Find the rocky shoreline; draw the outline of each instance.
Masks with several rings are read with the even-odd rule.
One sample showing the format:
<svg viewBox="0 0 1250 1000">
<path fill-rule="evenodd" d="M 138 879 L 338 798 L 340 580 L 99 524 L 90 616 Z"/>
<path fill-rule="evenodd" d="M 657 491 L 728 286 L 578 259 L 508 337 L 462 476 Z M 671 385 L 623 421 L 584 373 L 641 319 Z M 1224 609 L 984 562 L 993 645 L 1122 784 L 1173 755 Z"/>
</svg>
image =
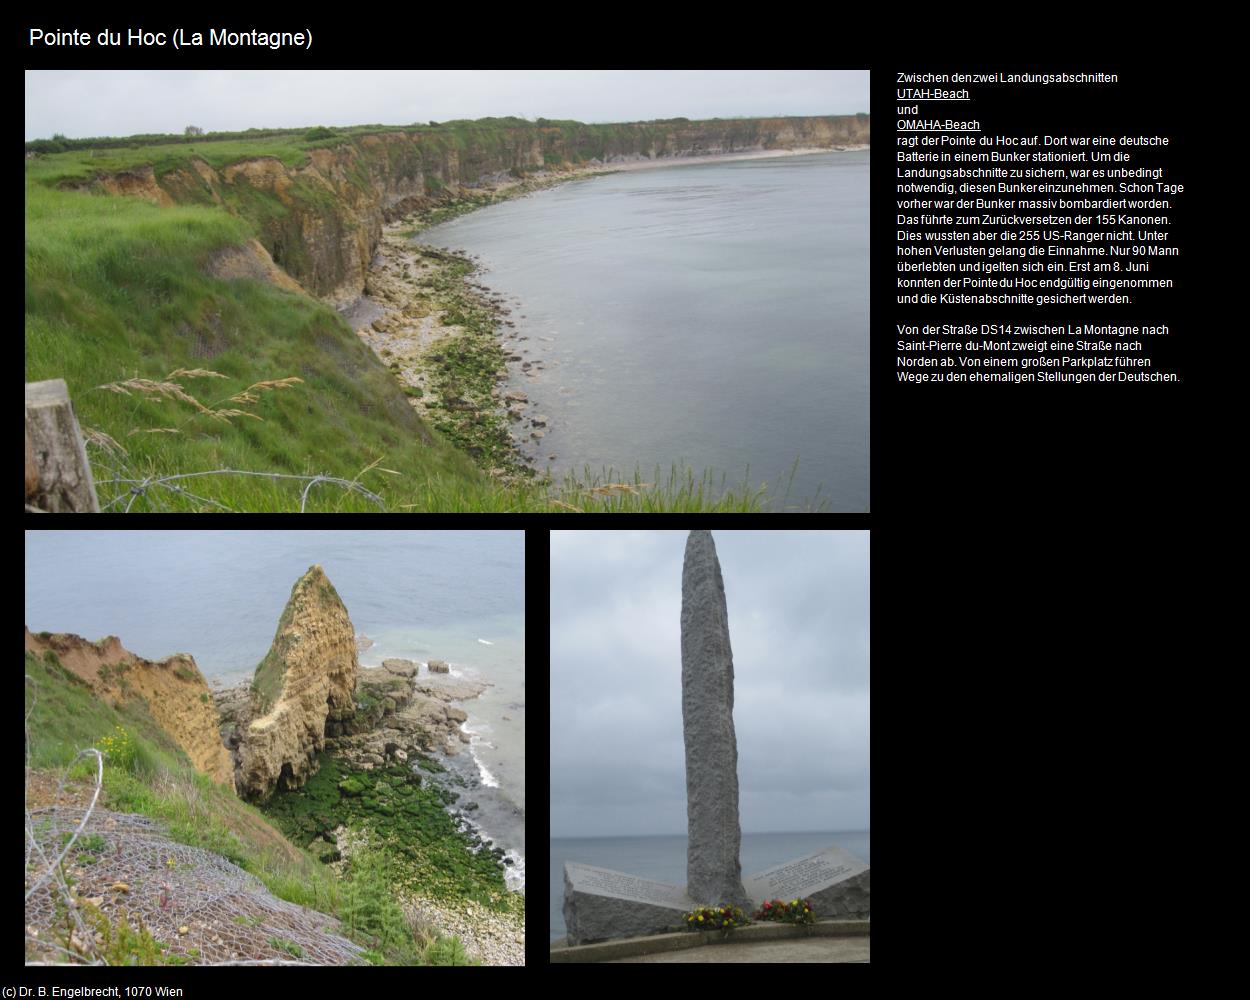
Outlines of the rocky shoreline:
<svg viewBox="0 0 1250 1000">
<path fill-rule="evenodd" d="M 520 180 L 506 173 L 487 178 L 475 188 L 463 188 L 459 197 L 386 224 L 366 280 L 364 296 L 341 311 L 359 336 L 390 369 L 421 416 L 473 458 L 488 474 L 505 482 L 533 477 L 543 461 L 555 461 L 559 456 L 542 447 L 551 423 L 536 407 L 525 389 L 505 389 L 505 383 L 540 379 L 550 368 L 542 353 L 548 346 L 517 331 L 506 299 L 480 282 L 479 258 L 414 242 L 422 230 L 468 212 L 575 180 L 617 172 L 857 150 L 867 146 L 783 150 L 755 150 L 715 155 L 659 158 L 619 156 L 557 171 L 539 171 Z"/>
<path fill-rule="evenodd" d="M 465 189 L 459 198 L 386 224 L 369 273 L 364 296 L 349 310 L 358 336 L 388 366 L 421 416 L 469 454 L 488 474 L 500 479 L 529 478 L 542 455 L 541 442 L 548 429 L 548 417 L 534 411 L 525 389 L 504 389 L 510 373 L 519 380 L 537 378 L 546 368 L 539 343 L 530 344 L 528 335 L 518 335 L 506 299 L 479 282 L 480 269 L 476 258 L 412 241 L 421 230 L 473 210 L 580 178 L 611 172 L 599 165 L 560 172 L 540 172 L 521 180 L 502 174 L 476 189 Z"/>
<path fill-rule="evenodd" d="M 359 667 L 355 697 L 356 713 L 350 724 L 325 739 L 324 751 L 345 773 L 374 772 L 384 781 L 400 767 L 414 771 L 433 788 L 441 789 L 446 812 L 479 852 L 492 854 L 499 865 L 510 864 L 502 849 L 480 838 L 468 815 L 474 804 L 455 805 L 460 793 L 451 787 L 473 787 L 433 762 L 436 756 L 457 757 L 472 737 L 461 728 L 468 715 L 457 703 L 479 697 L 491 684 L 452 676 L 443 661 L 431 660 L 427 663 L 389 658 L 376 668 Z M 524 917 L 519 905 L 501 912 L 467 898 L 459 903 L 412 890 L 412 882 L 396 874 L 395 895 L 413 921 L 438 935 L 458 935 L 469 955 L 488 965 L 524 965 Z M 235 750 L 239 733 L 246 731 L 252 710 L 250 685 L 240 685 L 213 693 L 226 746 Z M 337 869 L 363 841 L 364 833 L 342 825 L 314 840 L 309 848 Z"/>
<path fill-rule="evenodd" d="M 468 714 L 452 703 L 476 698 L 489 687 L 490 683 L 451 677 L 449 673 L 434 672 L 420 673 L 421 663 L 391 658 L 378 668 L 359 668 L 356 688 L 357 712 L 349 729 L 325 739 L 325 748 L 351 764 L 367 770 L 395 762 L 406 762 L 413 754 L 437 752 L 453 756 L 472 738 L 460 728 Z M 212 692 L 219 718 L 222 740 L 228 749 L 235 750 L 252 717 L 251 684 L 242 684 Z"/>
<path fill-rule="evenodd" d="M 401 907 L 410 925 L 441 935 L 453 935 L 459 938 L 467 954 L 486 966 L 523 966 L 525 962 L 524 944 L 525 936 L 524 914 L 519 912 L 498 912 L 471 900 L 458 907 L 425 895 L 400 890 L 398 894 Z M 363 843 L 361 836 L 341 829 L 336 840 L 343 860 L 347 860 Z M 341 860 L 331 866 L 339 868 L 344 864 Z"/>
</svg>

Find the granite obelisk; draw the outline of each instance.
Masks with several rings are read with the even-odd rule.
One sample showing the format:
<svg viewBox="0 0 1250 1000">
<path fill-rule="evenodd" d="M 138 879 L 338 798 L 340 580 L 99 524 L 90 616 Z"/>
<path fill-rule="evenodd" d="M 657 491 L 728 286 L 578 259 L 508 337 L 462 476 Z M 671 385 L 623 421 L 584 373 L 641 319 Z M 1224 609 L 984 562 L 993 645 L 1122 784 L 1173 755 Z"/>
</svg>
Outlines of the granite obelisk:
<svg viewBox="0 0 1250 1000">
<path fill-rule="evenodd" d="M 686 544 L 683 572 L 681 626 L 682 679 L 688 822 L 688 897 L 705 904 L 751 907 L 741 879 L 736 739 L 733 722 L 733 668 L 723 581 L 711 531 L 691 531 Z"/>
<path fill-rule="evenodd" d="M 808 897 L 819 918 L 869 919 L 869 865 L 836 846 L 765 870 L 743 882 L 741 875 L 736 740 L 733 719 L 733 671 L 724 587 L 711 532 L 694 531 L 688 536 L 684 558 L 681 624 L 682 682 L 689 829 L 687 886 L 683 887 L 569 861 L 564 864 L 564 917 L 568 944 L 575 945 L 610 939 L 689 929 L 683 917 L 698 905 L 737 905 L 749 911 L 774 898 Z"/>
</svg>

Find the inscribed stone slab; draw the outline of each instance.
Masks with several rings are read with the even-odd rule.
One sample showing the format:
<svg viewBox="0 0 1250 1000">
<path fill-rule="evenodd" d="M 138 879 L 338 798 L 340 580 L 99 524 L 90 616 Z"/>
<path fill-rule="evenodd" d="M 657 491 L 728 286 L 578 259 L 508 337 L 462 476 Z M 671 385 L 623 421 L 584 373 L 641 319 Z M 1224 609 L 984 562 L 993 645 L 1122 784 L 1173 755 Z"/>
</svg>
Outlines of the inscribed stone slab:
<svg viewBox="0 0 1250 1000">
<path fill-rule="evenodd" d="M 757 906 L 767 900 L 779 898 L 784 900 L 809 898 L 818 916 L 852 918 L 869 917 L 869 865 L 850 853 L 833 845 L 824 851 L 770 868 L 744 880 L 748 894 Z"/>
<path fill-rule="evenodd" d="M 564 917 L 570 945 L 611 938 L 645 935 L 680 926 L 682 914 L 695 908 L 695 904 L 686 895 L 684 888 L 641 878 L 625 873 L 569 862 L 564 867 Z"/>
</svg>

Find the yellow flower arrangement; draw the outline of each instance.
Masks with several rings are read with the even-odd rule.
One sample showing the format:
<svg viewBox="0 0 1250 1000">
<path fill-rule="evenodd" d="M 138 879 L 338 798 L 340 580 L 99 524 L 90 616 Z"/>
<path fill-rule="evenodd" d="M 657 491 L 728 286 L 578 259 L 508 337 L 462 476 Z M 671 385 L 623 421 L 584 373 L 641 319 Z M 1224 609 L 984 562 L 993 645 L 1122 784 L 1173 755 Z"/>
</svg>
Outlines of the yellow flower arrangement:
<svg viewBox="0 0 1250 1000">
<path fill-rule="evenodd" d="M 738 907 L 730 905 L 717 907 L 702 906 L 685 915 L 689 930 L 708 931 L 726 931 L 731 928 L 750 923 L 749 917 Z M 699 924 L 705 925 L 699 928 Z"/>
</svg>

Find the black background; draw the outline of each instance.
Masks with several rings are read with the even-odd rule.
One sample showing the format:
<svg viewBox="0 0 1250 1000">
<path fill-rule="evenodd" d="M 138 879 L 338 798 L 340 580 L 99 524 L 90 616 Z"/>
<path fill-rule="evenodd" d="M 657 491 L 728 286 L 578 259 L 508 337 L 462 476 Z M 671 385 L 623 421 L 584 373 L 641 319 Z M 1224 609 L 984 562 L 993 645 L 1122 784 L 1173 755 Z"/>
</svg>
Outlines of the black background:
<svg viewBox="0 0 1250 1000">
<path fill-rule="evenodd" d="M 818 67 L 871 68 L 874 118 L 872 273 L 872 513 L 804 519 L 798 527 L 872 529 L 873 742 L 878 906 L 876 960 L 890 975 L 929 985 L 940 971 L 1054 973 L 1053 956 L 1096 939 L 1104 954 L 1140 931 L 1149 906 L 1140 863 L 1161 817 L 1195 814 L 1191 726 L 1215 710 L 1193 673 L 1210 665 L 1202 639 L 1219 606 L 1199 607 L 1228 540 L 1218 527 L 1240 461 L 1227 425 L 1214 416 L 1224 338 L 1216 327 L 1215 228 L 1210 209 L 1218 135 L 1206 117 L 1212 88 L 1201 53 L 1173 34 L 1177 58 L 1160 59 L 1158 39 L 1129 40 L 1113 29 L 1101 35 L 1005 27 L 992 43 L 932 35 L 927 24 L 884 12 L 870 28 L 778 7 L 750 12 L 711 7 L 692 24 L 675 12 L 616 6 L 574 9 L 370 7 L 357 12 L 237 15 L 170 8 L 158 17 L 109 11 L 86 19 L 58 13 L 36 21 L 45 28 L 137 25 L 314 30 L 312 52 L 28 49 L 23 25 L 21 59 L 27 68 L 344 68 Z M 894 108 L 897 72 L 1101 70 L 1121 75 L 1115 90 L 1053 87 L 1028 91 L 1037 104 L 1018 101 L 1019 88 L 980 89 L 974 110 L 994 132 L 1007 114 L 1020 120 L 1019 134 L 1169 134 L 1171 179 L 1186 183 L 1171 227 L 1185 255 L 1167 265 L 1178 286 L 1140 319 L 1173 326 L 1167 364 L 1183 374 L 1180 384 L 957 386 L 924 389 L 895 381 L 895 324 L 916 318 L 895 305 Z M 530 980 L 568 975 L 546 965 L 546 723 L 542 686 L 547 656 L 546 528 L 527 528 L 527 654 L 531 667 L 529 785 Z M 190 997 L 215 995 L 244 974 L 142 969 L 118 979 L 98 969 L 92 981 L 179 982 Z M 352 971 L 354 989 L 412 989 L 418 970 Z M 286 971 L 277 988 L 343 987 L 344 969 Z M 142 518 L 124 527 L 204 527 L 202 518 Z M 1081 308 L 1081 321 L 1129 322 L 1124 309 L 1103 317 Z M 27 970 L 13 983 L 64 977 L 53 970 Z M 490 514 L 464 526 L 518 527 Z M 982 307 L 958 306 L 939 322 L 961 320 Z M 298 522 L 343 528 L 343 517 Z M 231 520 L 277 527 L 271 517 Z M 762 519 L 730 526 L 770 528 Z M 705 527 L 669 519 L 663 527 Z M 1216 441 L 1230 450 L 1215 461 Z"/>
</svg>

